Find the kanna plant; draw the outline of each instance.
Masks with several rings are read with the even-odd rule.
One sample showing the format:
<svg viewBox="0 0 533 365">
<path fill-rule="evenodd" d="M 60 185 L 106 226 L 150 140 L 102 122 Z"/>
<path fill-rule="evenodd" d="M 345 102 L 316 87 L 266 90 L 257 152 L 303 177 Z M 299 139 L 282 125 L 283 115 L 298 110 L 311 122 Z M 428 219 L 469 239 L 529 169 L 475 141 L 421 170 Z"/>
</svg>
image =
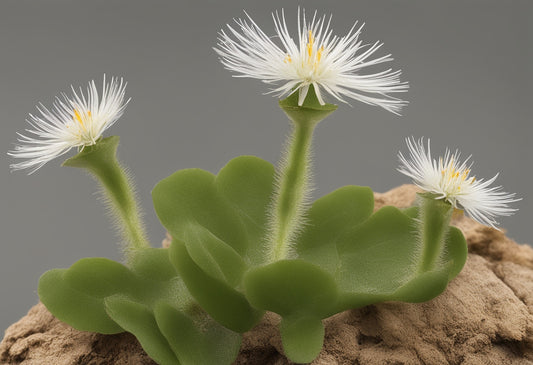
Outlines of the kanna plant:
<svg viewBox="0 0 533 365">
<path fill-rule="evenodd" d="M 400 152 L 401 167 L 397 170 L 413 179 L 414 183 L 427 192 L 426 196 L 430 196 L 435 199 L 444 201 L 455 209 L 463 210 L 479 223 L 496 228 L 497 223 L 495 219 L 498 216 L 509 216 L 518 210 L 510 208 L 509 204 L 519 201 L 514 194 L 503 192 L 501 186 L 491 187 L 499 174 L 486 181 L 470 176 L 472 163 L 468 164 L 469 158 L 460 163 L 460 155 L 458 151 L 452 154 L 450 150 L 446 151 L 445 155 L 437 160 L 431 158 L 430 143 L 428 139 L 426 150 L 422 139 L 416 141 L 412 139 L 406 139 L 410 155 L 408 159 Z"/>
<path fill-rule="evenodd" d="M 233 160 L 215 176 L 198 169 L 180 171 L 159 183 L 152 192 L 157 214 L 174 239 L 170 249 L 170 260 L 199 304 L 214 318 L 228 328 L 241 332 L 250 329 L 259 318 L 258 310 L 270 310 L 282 316 L 280 329 L 285 353 L 294 362 L 310 362 L 318 355 L 323 343 L 324 329 L 321 320 L 341 311 L 387 300 L 396 300 L 417 302 L 430 299 L 442 292 L 450 280 L 459 273 L 466 259 L 466 243 L 460 231 L 448 226 L 449 221 L 434 227 L 431 217 L 448 212 L 437 202 L 422 216 L 416 208 L 405 212 L 389 206 L 373 213 L 373 193 L 368 187 L 346 186 L 308 205 L 311 170 L 310 151 L 314 128 L 338 107 L 323 101 L 323 91 L 341 101 L 348 97 L 398 113 L 405 102 L 388 94 L 407 91 L 407 84 L 399 81 L 400 72 L 387 70 L 372 74 L 361 74 L 366 66 L 373 66 L 392 59 L 388 56 L 370 58 L 382 44 L 364 45 L 358 39 L 361 29 L 353 28 L 344 38 L 333 36 L 327 19 L 314 17 L 309 23 L 304 14 L 299 17 L 297 43 L 290 37 L 283 15 L 273 17 L 281 48 L 251 20 L 236 20 L 238 31 L 229 26 L 229 33 L 221 32 L 217 51 L 224 65 L 239 76 L 257 78 L 269 84 L 282 84 L 271 91 L 278 95 L 290 95 L 278 103 L 291 122 L 293 132 L 279 168 L 275 170 L 269 163 L 252 157 L 241 157 Z M 442 253 L 432 266 L 424 266 L 421 254 L 424 245 L 442 245 Z M 222 304 L 216 301 L 221 296 L 232 299 Z M 416 223 L 425 217 L 428 222 Z"/>
<path fill-rule="evenodd" d="M 79 330 L 109 334 L 127 331 L 135 335 L 147 353 L 159 364 L 213 364 L 230 363 L 236 356 L 240 346 L 241 336 L 223 327 L 211 319 L 193 300 L 170 262 L 167 249 L 150 247 L 144 232 L 131 182 L 115 157 L 119 140 L 117 136 L 103 138 L 102 133 L 122 115 L 128 101 L 124 99 L 126 83 L 113 77 L 109 83 L 104 82 L 100 96 L 93 80 L 89 85 L 86 94 L 73 90 L 72 98 L 63 93 L 50 110 L 40 104 L 38 116 L 31 115 L 28 121 L 34 129 L 27 130 L 28 135 L 20 135 L 19 143 L 9 155 L 24 161 L 11 165 L 13 169 L 29 169 L 33 172 L 49 161 L 77 147 L 79 153 L 63 162 L 65 166 L 84 168 L 99 181 L 123 235 L 125 258 L 124 264 L 103 258 L 82 258 L 68 269 L 57 269 L 46 272 L 41 278 L 39 284 L 39 297 L 52 314 Z"/>
<path fill-rule="evenodd" d="M 417 204 L 419 211 L 419 226 L 420 238 L 423 242 L 419 270 L 430 270 L 441 261 L 446 249 L 445 241 L 450 221 L 454 211 L 465 211 L 475 220 L 482 224 L 496 228 L 495 217 L 500 216 L 508 216 L 514 213 L 517 209 L 509 208 L 509 204 L 519 201 L 514 194 L 503 192 L 501 186 L 490 186 L 496 179 L 498 175 L 486 181 L 470 176 L 472 166 L 468 163 L 469 157 L 462 164 L 459 159 L 460 155 L 457 150 L 453 155 L 448 149 L 444 156 L 435 161 L 431 156 L 429 139 L 425 150 L 423 140 L 406 139 L 410 155 L 408 159 L 400 152 L 399 157 L 402 166 L 397 170 L 413 179 L 414 183 L 426 192 L 419 195 Z"/>
<path fill-rule="evenodd" d="M 286 356 L 297 363 L 311 362 L 322 349 L 324 334 L 323 319 L 342 311 L 384 301 L 422 302 L 438 296 L 461 270 L 466 260 L 467 246 L 461 231 L 449 226 L 454 209 L 463 209 L 476 220 L 494 227 L 496 216 L 513 214 L 514 195 L 502 192 L 500 187 L 490 187 L 496 177 L 487 181 L 471 178 L 469 167 L 449 152 L 436 162 L 421 141 L 408 140 L 410 159 L 400 154 L 400 171 L 409 176 L 424 190 L 414 207 L 403 210 L 388 206 L 374 212 L 374 197 L 371 188 L 347 185 L 310 203 L 312 137 L 316 126 L 338 108 L 324 101 L 326 96 L 343 102 L 354 99 L 398 114 L 406 102 L 391 95 L 408 90 L 408 84 L 400 81 L 400 71 L 364 72 L 391 59 L 390 55 L 374 57 L 382 43 L 365 45 L 359 39 L 361 28 L 354 25 L 345 37 L 333 36 L 328 19 L 314 15 L 310 21 L 299 11 L 297 41 L 291 38 L 283 13 L 273 15 L 277 37 L 267 36 L 250 17 L 221 32 L 216 50 L 224 66 L 238 76 L 256 78 L 274 86 L 271 92 L 283 99 L 278 104 L 291 122 L 292 134 L 278 168 L 257 157 L 243 156 L 233 159 L 216 175 L 200 169 L 181 170 L 157 183 L 152 193 L 156 214 L 173 238 L 169 249 L 152 248 L 146 240 L 130 181 L 116 159 L 118 137 L 101 138 L 101 133 L 121 116 L 127 103 L 124 99 L 125 84 L 115 79 L 104 85 L 101 98 L 92 82 L 86 96 L 81 92 L 58 100 L 51 111 L 41 106 L 39 117 L 30 116 L 31 136 L 22 136 L 11 156 L 25 160 L 11 167 L 36 169 L 75 146 L 81 151 L 63 165 L 86 168 L 101 184 L 123 230 L 126 256 L 124 264 L 101 258 L 82 259 L 68 269 L 51 270 L 41 277 L 39 288 L 40 299 L 56 317 L 81 330 L 109 333 L 128 331 L 134 334 L 148 354 L 160 364 L 229 364 L 236 358 L 242 334 L 257 324 L 266 310 L 281 315 L 280 332 Z"/>
</svg>

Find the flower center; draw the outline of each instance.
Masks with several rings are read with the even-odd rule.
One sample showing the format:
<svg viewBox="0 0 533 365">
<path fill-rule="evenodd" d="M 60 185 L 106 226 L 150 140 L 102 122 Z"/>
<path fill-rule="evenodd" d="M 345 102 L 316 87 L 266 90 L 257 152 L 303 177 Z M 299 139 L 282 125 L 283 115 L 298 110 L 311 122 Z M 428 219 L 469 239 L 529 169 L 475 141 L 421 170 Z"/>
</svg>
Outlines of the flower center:
<svg viewBox="0 0 533 365">
<path fill-rule="evenodd" d="M 442 157 L 439 161 L 439 165 L 441 172 L 441 183 L 443 187 L 447 194 L 451 195 L 455 195 L 461 192 L 461 186 L 467 185 L 471 185 L 476 181 L 476 177 L 469 177 L 470 169 L 462 167 L 457 167 L 452 157 L 447 165 L 448 166 L 443 166 L 443 162 Z"/>
<path fill-rule="evenodd" d="M 312 31 L 308 30 L 307 43 L 304 53 L 300 55 L 301 62 L 296 65 L 298 72 L 302 78 L 309 82 L 313 82 L 319 71 L 320 64 L 324 50 L 324 46 L 323 45 L 319 47 L 315 44 L 315 38 Z M 288 64 L 293 64 L 293 57 L 289 54 L 288 53 L 283 61 Z"/>
<path fill-rule="evenodd" d="M 67 124 L 66 128 L 70 130 L 71 135 L 75 138 L 77 142 L 83 145 L 92 145 L 96 143 L 95 137 L 98 133 L 95 129 L 95 123 L 93 123 L 91 111 L 81 111 L 77 109 L 73 109 L 72 123 Z"/>
<path fill-rule="evenodd" d="M 84 120 L 85 119 L 91 118 L 91 113 L 92 112 L 88 111 L 83 115 L 76 109 L 74 109 L 74 112 L 73 121 L 77 121 L 81 127 L 84 131 L 87 131 L 87 129 L 85 125 Z"/>
</svg>

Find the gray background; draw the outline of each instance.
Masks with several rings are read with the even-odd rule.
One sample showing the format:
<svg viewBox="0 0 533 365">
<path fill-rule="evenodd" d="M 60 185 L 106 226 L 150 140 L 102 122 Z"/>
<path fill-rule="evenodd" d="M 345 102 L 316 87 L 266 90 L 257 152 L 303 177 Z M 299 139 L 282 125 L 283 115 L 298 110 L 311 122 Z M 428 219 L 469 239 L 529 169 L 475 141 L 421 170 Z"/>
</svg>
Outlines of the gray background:
<svg viewBox="0 0 533 365">
<path fill-rule="evenodd" d="M 0 4 L 0 173 L 1 179 L 0 242 L 0 331 L 26 313 L 37 300 L 38 276 L 50 268 L 67 267 L 82 257 L 101 256 L 119 260 L 118 239 L 97 197 L 97 185 L 80 170 L 59 167 L 61 161 L 55 160 L 30 177 L 23 172 L 10 173 L 7 151 L 13 148 L 17 132 L 26 128 L 25 118 L 39 101 L 49 106 L 57 93 L 68 90 L 70 84 L 85 86 L 93 78 L 100 82 L 103 74 L 122 76 L 129 81 L 127 94 L 133 98 L 123 117 L 106 135 L 121 135 L 119 157 L 133 172 L 152 242 L 158 245 L 165 234 L 152 209 L 150 192 L 156 182 L 181 168 L 200 167 L 216 173 L 231 157 L 250 153 L 275 163 L 290 127 L 273 97 L 260 95 L 268 89 L 257 80 L 233 78 L 219 63 L 212 48 L 216 43 L 217 31 L 247 10 L 268 34 L 274 30 L 269 13 L 284 6 L 290 24 L 294 27 L 297 3 L 284 1 L 141 1 L 3 0 Z M 315 144 L 315 197 L 347 184 L 369 185 L 378 192 L 410 181 L 396 171 L 398 150 L 405 150 L 404 138 L 413 135 L 431 137 L 434 152 L 441 153 L 445 147 L 460 148 L 465 156 L 473 154 L 475 175 L 488 178 L 501 171 L 500 184 L 523 197 L 517 216 L 500 220 L 510 236 L 523 244 L 533 242 L 527 232 L 532 217 L 531 186 L 533 153 L 531 137 L 533 2 L 496 0 L 398 1 L 359 0 L 355 1 L 301 1 L 307 10 L 332 13 L 334 33 L 343 36 L 356 19 L 367 22 L 361 39 L 386 43 L 382 51 L 394 55 L 393 68 L 401 68 L 412 89 L 404 96 L 411 102 L 401 117 L 355 102 L 353 108 L 344 105 L 317 129 Z"/>
</svg>

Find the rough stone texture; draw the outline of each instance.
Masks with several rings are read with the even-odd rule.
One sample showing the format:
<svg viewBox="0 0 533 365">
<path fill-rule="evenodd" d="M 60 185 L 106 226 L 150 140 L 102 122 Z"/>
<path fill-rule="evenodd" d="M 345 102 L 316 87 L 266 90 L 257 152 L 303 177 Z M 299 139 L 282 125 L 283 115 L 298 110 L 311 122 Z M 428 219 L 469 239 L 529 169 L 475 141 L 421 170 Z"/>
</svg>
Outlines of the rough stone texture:
<svg viewBox="0 0 533 365">
<path fill-rule="evenodd" d="M 28 314 L 18 322 L 10 326 L 5 332 L 5 336 L 0 345 L 0 364 L 5 365 L 10 364 L 39 365 L 77 365 L 88 364 L 92 365 L 115 364 L 147 364 L 156 365 L 145 353 L 133 335 L 126 333 L 115 335 L 104 335 L 86 332 L 81 332 L 58 320 L 45 308 L 43 304 L 39 303 L 30 310 Z"/>
<path fill-rule="evenodd" d="M 482 226 L 465 217 L 456 217 L 452 223 L 461 229 L 468 241 L 470 254 L 464 269 L 441 296 L 423 304 L 383 303 L 341 313 L 326 320 L 326 336 L 324 349 L 313 365 L 377 364 L 420 365 L 456 364 L 469 365 L 533 364 L 533 249 L 525 245 L 518 245 L 499 231 Z M 42 304 L 38 304 L 22 319 L 8 328 L 0 347 L 0 362 L 5 365 L 18 364 L 30 365 L 113 364 L 155 364 L 146 356 L 132 335 L 126 334 L 108 336 L 76 331 L 53 317 Z M 283 356 L 277 324 L 280 318 L 269 312 L 257 327 L 245 334 L 240 354 L 235 364 L 279 365 L 291 363 Z M 407 207 L 415 200 L 416 187 L 406 185 L 382 194 L 376 194 L 376 209 L 385 204 Z"/>
</svg>

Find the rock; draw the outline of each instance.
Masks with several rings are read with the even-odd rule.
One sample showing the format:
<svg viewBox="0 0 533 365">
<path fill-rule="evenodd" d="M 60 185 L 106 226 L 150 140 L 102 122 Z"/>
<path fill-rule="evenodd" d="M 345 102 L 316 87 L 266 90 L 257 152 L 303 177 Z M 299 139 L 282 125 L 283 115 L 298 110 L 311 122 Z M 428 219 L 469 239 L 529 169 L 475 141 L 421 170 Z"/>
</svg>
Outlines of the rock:
<svg viewBox="0 0 533 365">
<path fill-rule="evenodd" d="M 519 245 L 497 230 L 483 226 L 466 217 L 455 217 L 452 223 L 462 230 L 469 244 L 469 256 L 464 269 L 442 295 L 426 303 L 416 304 L 388 302 L 343 312 L 325 320 L 326 332 L 324 349 L 312 365 L 378 364 L 419 365 L 427 364 L 498 365 L 533 365 L 533 249 L 526 245 Z M 5 365 L 20 364 L 28 365 L 115 364 L 155 364 L 143 351 L 131 334 L 103 335 L 76 331 L 53 317 L 42 304 L 37 304 L 26 316 L 6 330 L 4 339 L 0 344 L 0 362 Z M 277 365 L 292 364 L 283 355 L 277 324 L 280 317 L 268 312 L 262 322 L 244 336 L 241 351 L 235 365 Z M 404 207 L 410 206 L 415 198 L 417 189 L 409 184 L 382 194 L 376 194 L 376 209 L 386 204 Z"/>
<path fill-rule="evenodd" d="M 86 332 L 81 332 L 58 320 L 45 308 L 43 304 L 39 303 L 30 310 L 27 315 L 18 322 L 12 325 L 6 330 L 4 339 L 0 344 L 0 363 L 4 365 L 13 364 L 36 365 L 75 365 L 89 364 L 93 365 L 108 364 L 122 364 L 157 365 L 144 352 L 134 336 L 128 333 L 124 333 L 116 335 L 104 335 Z"/>
</svg>

